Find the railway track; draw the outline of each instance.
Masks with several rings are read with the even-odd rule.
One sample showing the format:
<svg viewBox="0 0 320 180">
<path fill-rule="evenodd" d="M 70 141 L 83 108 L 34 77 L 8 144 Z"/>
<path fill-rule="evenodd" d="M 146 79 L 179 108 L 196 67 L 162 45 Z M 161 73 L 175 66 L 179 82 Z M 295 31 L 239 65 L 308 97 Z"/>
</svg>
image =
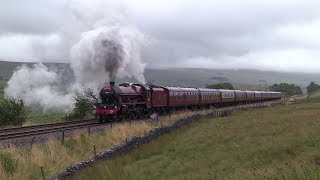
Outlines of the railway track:
<svg viewBox="0 0 320 180">
<path fill-rule="evenodd" d="M 29 126 L 13 128 L 0 129 L 0 141 L 15 139 L 39 135 L 47 134 L 62 131 L 73 130 L 88 127 L 100 125 L 102 124 L 97 121 L 91 119 L 89 120 L 73 121 L 61 123 L 47 124 L 41 125 Z"/>
</svg>

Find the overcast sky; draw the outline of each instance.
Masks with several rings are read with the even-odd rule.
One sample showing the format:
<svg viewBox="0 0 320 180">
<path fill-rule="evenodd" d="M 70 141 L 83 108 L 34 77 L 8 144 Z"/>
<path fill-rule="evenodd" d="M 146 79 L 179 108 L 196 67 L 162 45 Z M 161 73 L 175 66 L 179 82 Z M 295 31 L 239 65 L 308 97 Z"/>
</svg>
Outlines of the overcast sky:
<svg viewBox="0 0 320 180">
<path fill-rule="evenodd" d="M 320 72 L 320 24 L 320 1 L 314 0 L 240 0 L 203 0 L 199 1 L 193 0 L 163 0 L 159 1 L 141 0 L 123 0 L 117 2 L 113 11 L 127 14 L 131 23 L 136 25 L 140 30 L 148 35 L 152 41 L 151 45 L 143 50 L 143 60 L 149 68 L 184 67 L 227 68 L 248 68 L 252 69 L 300 72 Z M 14 61 L 45 61 L 68 62 L 69 45 L 59 43 L 61 31 L 67 32 L 71 39 L 77 29 L 67 25 L 75 22 L 69 7 L 70 1 L 64 0 L 9 0 L 5 0 L 0 7 L 0 59 Z M 83 15 L 95 10 L 91 8 L 83 12 L 77 12 Z"/>
</svg>

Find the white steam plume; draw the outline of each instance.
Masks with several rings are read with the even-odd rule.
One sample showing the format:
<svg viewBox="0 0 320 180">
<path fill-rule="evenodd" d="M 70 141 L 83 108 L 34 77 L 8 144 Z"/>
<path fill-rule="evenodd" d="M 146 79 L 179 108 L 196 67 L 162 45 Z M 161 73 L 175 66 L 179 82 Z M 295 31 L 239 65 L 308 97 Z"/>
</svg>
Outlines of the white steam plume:
<svg viewBox="0 0 320 180">
<path fill-rule="evenodd" d="M 71 49 L 71 60 L 70 64 L 79 83 L 84 84 L 92 82 L 96 82 L 100 84 L 107 81 L 115 81 L 116 77 L 122 77 L 127 76 L 135 78 L 143 84 L 145 80 L 143 75 L 144 71 L 144 64 L 140 60 L 140 49 L 142 42 L 143 36 L 136 28 L 114 26 L 112 27 L 104 26 L 99 28 L 83 33 L 80 41 Z"/>
<path fill-rule="evenodd" d="M 70 111 L 71 106 L 73 102 L 73 99 L 71 94 L 60 93 L 55 83 L 59 82 L 59 78 L 58 74 L 54 71 L 49 69 L 45 66 L 41 64 L 35 64 L 32 69 L 26 66 L 21 67 L 16 71 L 14 72 L 11 78 L 8 82 L 8 86 L 5 90 L 7 96 L 14 97 L 19 99 L 23 99 L 27 104 L 35 106 L 43 107 L 45 110 L 54 108 L 55 109 L 65 111 Z"/>
<path fill-rule="evenodd" d="M 143 75 L 145 66 L 140 59 L 140 50 L 147 42 L 145 35 L 139 31 L 136 27 L 129 23 L 123 11 L 124 9 L 101 0 L 102 1 L 73 1 L 68 4 L 68 9 L 73 16 L 73 22 L 65 22 L 58 34 L 59 43 L 49 48 L 57 48 L 54 52 L 60 52 L 61 48 L 68 49 L 69 54 L 65 55 L 66 50 L 61 51 L 61 56 L 69 60 L 70 66 L 74 73 L 76 81 L 63 88 L 58 86 L 61 77 L 58 73 L 41 64 L 35 65 L 31 68 L 24 66 L 15 71 L 5 90 L 6 96 L 25 100 L 28 105 L 33 106 L 41 106 L 45 109 L 65 110 L 71 111 L 73 103 L 73 95 L 77 92 L 87 88 L 91 88 L 97 90 L 101 88 L 105 82 L 113 81 L 118 77 L 132 77 L 143 83 L 145 80 Z M 36 48 L 33 56 L 41 62 L 41 59 L 48 59 L 45 53 L 37 53 Z M 38 41 L 34 47 L 40 48 L 44 52 L 48 46 L 42 44 Z"/>
</svg>

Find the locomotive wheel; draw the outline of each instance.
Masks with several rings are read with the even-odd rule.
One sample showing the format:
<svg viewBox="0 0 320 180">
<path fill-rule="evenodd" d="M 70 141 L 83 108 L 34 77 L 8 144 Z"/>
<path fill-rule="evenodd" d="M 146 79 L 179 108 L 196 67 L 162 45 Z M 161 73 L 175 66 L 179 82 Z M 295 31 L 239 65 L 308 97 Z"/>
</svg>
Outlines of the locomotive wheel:
<svg viewBox="0 0 320 180">
<path fill-rule="evenodd" d="M 130 112 L 130 120 L 135 120 L 136 118 L 136 114 L 134 112 Z"/>
<path fill-rule="evenodd" d="M 143 117 L 143 112 L 141 111 L 140 110 L 137 114 L 137 119 L 142 119 Z"/>
<path fill-rule="evenodd" d="M 112 118 L 114 122 L 118 122 L 119 120 L 119 119 L 118 115 L 113 115 L 113 117 Z"/>
<path fill-rule="evenodd" d="M 103 123 L 104 122 L 104 118 L 103 115 L 99 115 L 99 117 L 98 118 L 100 123 Z"/>
<path fill-rule="evenodd" d="M 128 120 L 133 120 L 134 118 L 133 112 L 129 112 L 128 116 Z"/>
<path fill-rule="evenodd" d="M 124 116 L 125 121 L 131 120 L 130 119 L 130 113 L 126 113 Z"/>
</svg>

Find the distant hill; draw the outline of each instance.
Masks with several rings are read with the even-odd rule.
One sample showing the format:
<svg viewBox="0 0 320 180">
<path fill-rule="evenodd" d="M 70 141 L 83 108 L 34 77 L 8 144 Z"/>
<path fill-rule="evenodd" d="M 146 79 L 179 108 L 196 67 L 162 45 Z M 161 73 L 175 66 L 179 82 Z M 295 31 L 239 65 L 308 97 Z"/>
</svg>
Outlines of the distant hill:
<svg viewBox="0 0 320 180">
<path fill-rule="evenodd" d="M 263 87 L 282 82 L 287 83 L 293 83 L 303 87 L 303 88 L 307 86 L 311 81 L 319 82 L 320 74 L 287 73 L 267 71 L 249 70 L 223 70 L 209 69 L 187 68 L 179 68 L 177 69 L 146 69 L 145 75 L 147 80 L 154 80 L 155 85 L 156 84 L 177 85 L 182 86 L 194 86 L 199 87 L 204 86 L 209 83 L 229 82 L 233 84 L 238 87 L 241 86 L 259 86 Z"/>
<path fill-rule="evenodd" d="M 145 74 L 146 80 L 154 83 L 154 84 L 171 86 L 192 87 L 204 87 L 206 84 L 224 82 L 229 82 L 233 84 L 237 87 L 262 87 L 282 82 L 289 83 L 293 83 L 303 87 L 304 88 L 312 81 L 320 83 L 320 74 L 289 73 L 267 71 L 249 70 L 225 70 L 193 68 L 181 68 L 159 69 L 149 69 L 151 68 L 145 70 Z M 34 63 L 28 63 L 10 62 L 0 61 L 0 86 L 3 86 L 10 77 L 15 69 L 23 64 L 31 65 Z M 56 67 L 67 74 L 63 77 L 69 80 L 73 79 L 72 72 L 70 69 L 68 64 L 58 63 L 43 63 L 51 68 Z M 130 81 L 135 81 L 132 79 L 118 79 L 117 82 Z"/>
</svg>

